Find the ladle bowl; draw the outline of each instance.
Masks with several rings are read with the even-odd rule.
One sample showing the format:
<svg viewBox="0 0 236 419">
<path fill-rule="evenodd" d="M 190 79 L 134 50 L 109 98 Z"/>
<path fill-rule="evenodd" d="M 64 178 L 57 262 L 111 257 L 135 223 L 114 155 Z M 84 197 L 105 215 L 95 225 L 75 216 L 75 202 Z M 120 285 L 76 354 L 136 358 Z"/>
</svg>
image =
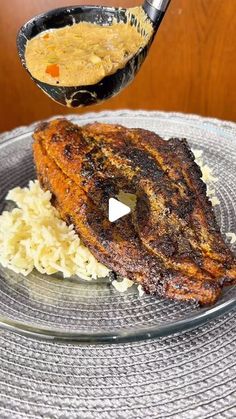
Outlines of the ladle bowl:
<svg viewBox="0 0 236 419">
<path fill-rule="evenodd" d="M 54 9 L 34 17 L 23 25 L 19 31 L 17 38 L 17 45 L 18 51 L 22 64 L 28 72 L 36 85 L 55 101 L 63 105 L 71 107 L 80 107 L 95 104 L 105 100 L 117 94 L 132 81 L 139 70 L 148 52 L 161 21 L 169 3 L 169 0 L 146 0 L 142 6 L 131 9 L 106 7 L 102 6 L 70 6 Z M 135 55 L 128 61 L 124 67 L 105 77 L 95 84 L 79 86 L 63 86 L 52 85 L 41 81 L 32 76 L 27 67 L 25 56 L 26 42 L 46 30 L 60 28 L 80 22 L 86 22 L 95 23 L 101 25 L 110 25 L 114 22 L 128 22 L 136 27 L 138 32 L 143 36 L 147 37 L 147 42 L 144 47 L 139 49 Z M 147 33 L 147 28 L 151 32 Z"/>
</svg>

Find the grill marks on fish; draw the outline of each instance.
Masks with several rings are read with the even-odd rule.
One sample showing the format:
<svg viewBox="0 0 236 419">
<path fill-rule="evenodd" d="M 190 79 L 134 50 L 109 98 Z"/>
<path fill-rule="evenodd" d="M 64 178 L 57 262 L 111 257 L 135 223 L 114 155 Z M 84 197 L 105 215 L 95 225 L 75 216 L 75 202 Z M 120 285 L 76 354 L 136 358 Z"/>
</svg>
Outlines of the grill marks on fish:
<svg viewBox="0 0 236 419">
<path fill-rule="evenodd" d="M 55 203 L 63 219 L 72 218 L 76 230 L 85 243 L 99 260 L 120 274 L 141 283 L 147 292 L 183 300 L 194 299 L 203 304 L 214 302 L 219 295 L 224 278 L 230 280 L 236 277 L 234 258 L 222 239 L 212 211 L 212 207 L 206 196 L 205 184 L 200 179 L 201 172 L 196 164 L 185 140 L 172 139 L 166 142 L 155 134 L 148 131 L 103 124 L 91 124 L 80 128 L 65 120 L 56 120 L 34 134 L 34 150 L 36 166 L 42 186 L 49 184 L 57 199 Z M 117 195 L 120 189 L 137 195 L 137 204 L 134 212 L 112 224 L 107 220 L 109 197 Z"/>
</svg>

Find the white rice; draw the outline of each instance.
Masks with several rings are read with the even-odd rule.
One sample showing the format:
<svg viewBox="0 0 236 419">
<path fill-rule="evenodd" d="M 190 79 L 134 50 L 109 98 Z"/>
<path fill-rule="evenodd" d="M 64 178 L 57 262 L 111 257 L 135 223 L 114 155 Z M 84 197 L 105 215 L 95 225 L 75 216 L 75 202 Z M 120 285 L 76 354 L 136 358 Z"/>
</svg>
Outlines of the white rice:
<svg viewBox="0 0 236 419">
<path fill-rule="evenodd" d="M 236 234 L 231 232 L 227 232 L 229 233 L 226 233 L 226 236 L 230 239 L 230 243 L 232 244 L 236 243 Z"/>
<path fill-rule="evenodd" d="M 61 272 L 65 278 L 77 275 L 82 278 L 88 280 L 100 277 L 105 277 L 109 271 L 105 266 L 98 262 L 88 249 L 82 244 L 80 239 L 75 233 L 72 226 L 67 226 L 65 222 L 61 220 L 57 211 L 50 203 L 51 194 L 49 191 L 45 192 L 40 188 L 38 181 L 30 181 L 28 188 L 23 188 L 17 187 L 8 192 L 7 199 L 12 201 L 18 206 L 10 212 L 4 211 L 0 217 L 0 262 L 3 266 L 11 269 L 26 276 L 35 268 L 43 274 L 52 274 L 57 272 Z"/>
<path fill-rule="evenodd" d="M 122 293 L 124 292 L 133 285 L 134 285 L 134 283 L 133 281 L 128 279 L 129 278 L 123 278 L 121 281 L 113 280 L 112 284 L 116 289 L 118 291 Z"/>
<path fill-rule="evenodd" d="M 203 154 L 203 150 L 199 150 L 196 149 L 192 150 L 194 154 L 196 163 L 200 166 L 202 173 L 202 179 L 207 186 L 207 194 L 211 201 L 213 206 L 219 205 L 220 201 L 219 200 L 215 194 L 215 189 L 211 186 L 216 182 L 217 182 L 218 178 L 214 176 L 213 171 L 213 169 L 206 164 L 204 162 Z"/>
</svg>

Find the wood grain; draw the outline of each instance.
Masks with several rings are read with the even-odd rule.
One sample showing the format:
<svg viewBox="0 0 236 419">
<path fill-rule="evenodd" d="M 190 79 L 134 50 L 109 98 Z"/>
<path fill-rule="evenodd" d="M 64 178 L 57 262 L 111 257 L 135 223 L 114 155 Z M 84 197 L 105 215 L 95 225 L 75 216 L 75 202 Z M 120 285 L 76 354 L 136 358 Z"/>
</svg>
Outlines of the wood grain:
<svg viewBox="0 0 236 419">
<path fill-rule="evenodd" d="M 78 113 L 108 109 L 128 108 L 133 109 L 151 109 L 186 112 L 217 117 L 224 119 L 236 120 L 236 91 L 235 87 L 236 59 L 235 39 L 236 35 L 236 0 L 173 0 L 159 30 L 149 55 L 135 81 L 118 96 L 100 105 L 73 111 Z M 0 109 L 0 131 L 8 130 L 16 126 L 25 124 L 57 114 L 71 113 L 72 111 L 54 103 L 35 86 L 21 65 L 18 58 L 15 43 L 16 35 L 19 28 L 26 20 L 39 13 L 55 7 L 65 5 L 65 0 L 1 0 L 0 21 L 0 89 L 1 94 Z M 140 1 L 96 0 L 96 4 L 117 5 L 125 7 L 140 5 Z M 69 4 L 78 4 L 78 1 L 69 0 Z M 82 4 L 91 4 L 91 1 L 83 1 Z"/>
</svg>

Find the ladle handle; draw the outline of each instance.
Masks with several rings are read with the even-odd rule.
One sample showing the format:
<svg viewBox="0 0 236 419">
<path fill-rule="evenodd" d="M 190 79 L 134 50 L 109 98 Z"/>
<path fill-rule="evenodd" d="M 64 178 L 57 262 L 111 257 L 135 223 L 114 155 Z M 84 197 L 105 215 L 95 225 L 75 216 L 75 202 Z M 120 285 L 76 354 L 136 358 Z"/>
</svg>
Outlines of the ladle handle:
<svg viewBox="0 0 236 419">
<path fill-rule="evenodd" d="M 146 13 L 150 19 L 154 24 L 156 28 L 157 29 L 160 24 L 170 2 L 170 0 L 145 0 L 143 6 L 142 6 Z"/>
</svg>

